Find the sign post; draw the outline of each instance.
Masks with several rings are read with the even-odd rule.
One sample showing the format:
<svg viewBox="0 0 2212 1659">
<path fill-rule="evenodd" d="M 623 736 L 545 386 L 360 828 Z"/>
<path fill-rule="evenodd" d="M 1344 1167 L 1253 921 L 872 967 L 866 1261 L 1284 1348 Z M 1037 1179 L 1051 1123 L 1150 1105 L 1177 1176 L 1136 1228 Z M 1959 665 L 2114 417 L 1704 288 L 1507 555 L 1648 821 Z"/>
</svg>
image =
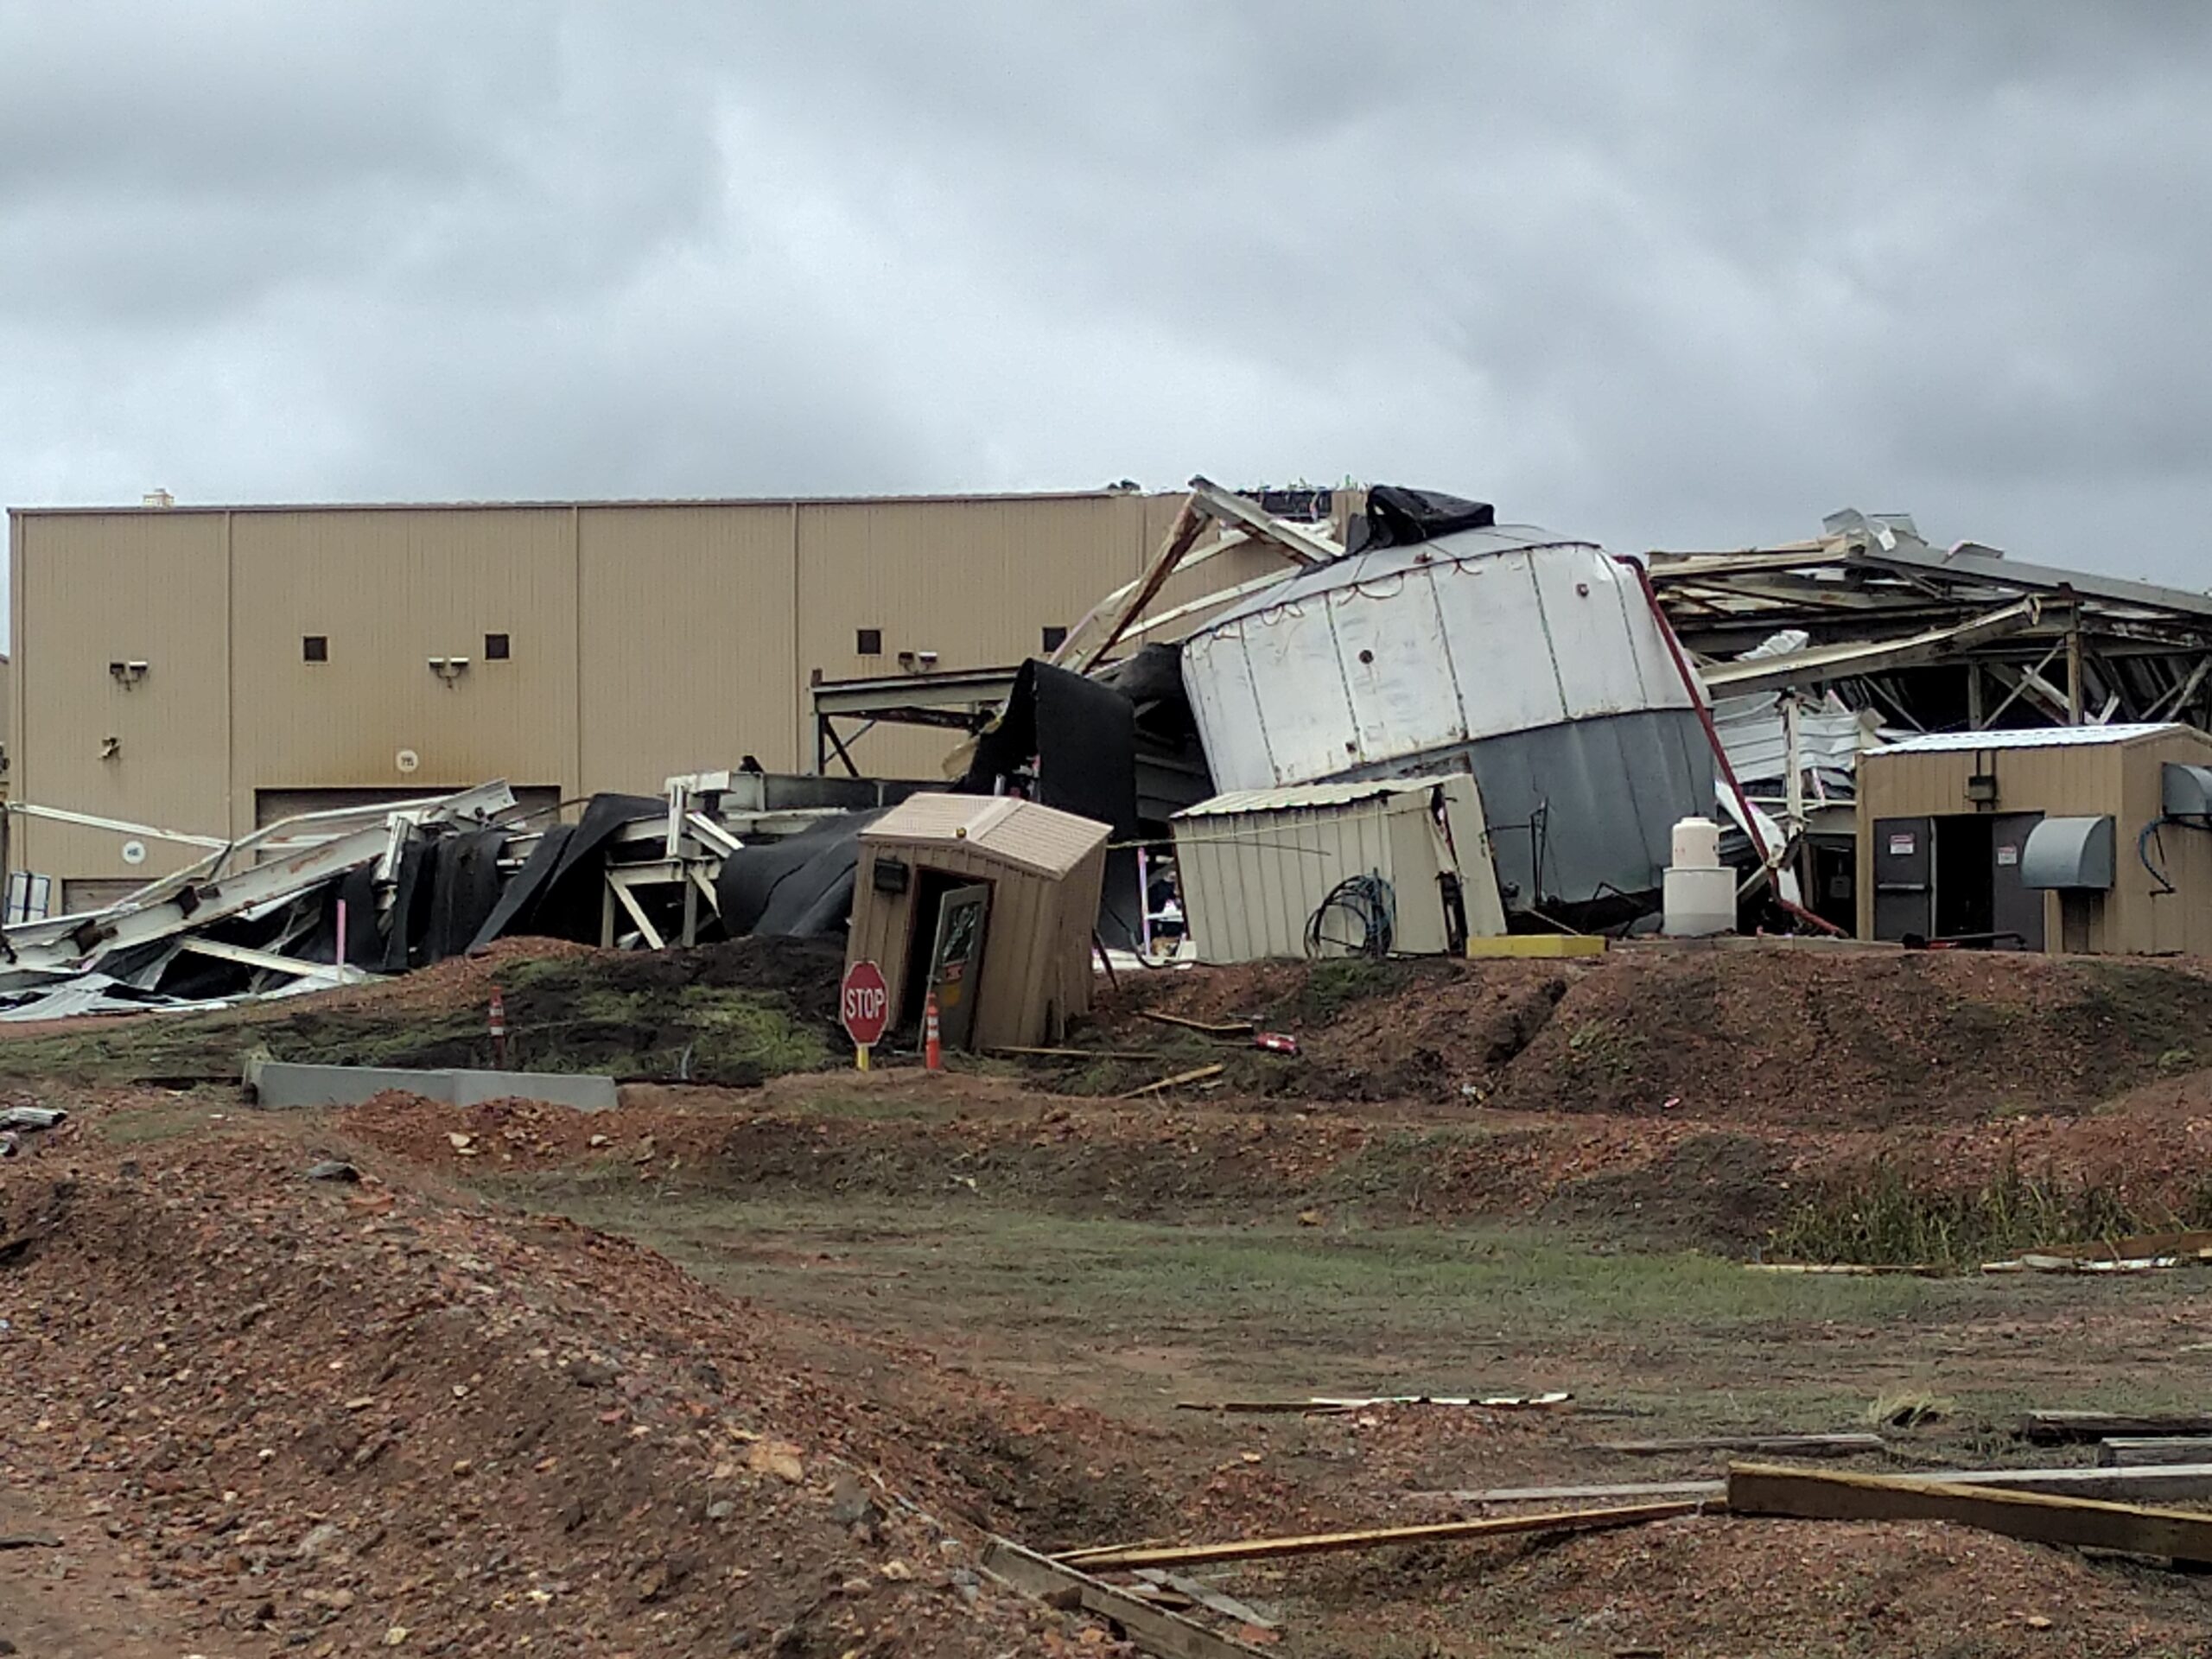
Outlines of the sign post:
<svg viewBox="0 0 2212 1659">
<path fill-rule="evenodd" d="M 887 984 L 875 963 L 863 959 L 849 966 L 841 986 L 840 1011 L 842 1027 L 855 1045 L 856 1069 L 868 1071 L 871 1048 L 882 1039 L 888 1024 L 889 1013 Z"/>
</svg>

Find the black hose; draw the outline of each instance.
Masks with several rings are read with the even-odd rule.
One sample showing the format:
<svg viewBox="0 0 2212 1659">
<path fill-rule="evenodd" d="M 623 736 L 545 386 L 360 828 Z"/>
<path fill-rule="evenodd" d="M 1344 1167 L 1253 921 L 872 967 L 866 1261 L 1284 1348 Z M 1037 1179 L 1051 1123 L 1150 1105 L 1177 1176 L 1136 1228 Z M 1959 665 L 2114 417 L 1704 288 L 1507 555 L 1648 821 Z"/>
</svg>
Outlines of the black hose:
<svg viewBox="0 0 2212 1659">
<path fill-rule="evenodd" d="M 1381 959 L 1391 955 L 1395 941 L 1395 900 L 1390 884 L 1377 874 L 1370 874 L 1348 877 L 1332 888 L 1309 918 L 1304 935 L 1308 957 L 1320 957 L 1325 945 L 1332 946 L 1341 954 Z M 1328 919 L 1335 914 L 1348 923 L 1344 938 L 1331 932 Z"/>
</svg>

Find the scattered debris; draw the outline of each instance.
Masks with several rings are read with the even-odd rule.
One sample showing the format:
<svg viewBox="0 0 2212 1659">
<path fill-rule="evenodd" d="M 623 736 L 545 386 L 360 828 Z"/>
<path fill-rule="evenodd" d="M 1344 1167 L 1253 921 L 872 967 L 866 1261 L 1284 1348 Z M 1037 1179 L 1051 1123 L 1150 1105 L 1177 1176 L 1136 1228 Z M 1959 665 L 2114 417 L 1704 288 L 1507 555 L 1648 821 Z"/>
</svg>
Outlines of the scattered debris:
<svg viewBox="0 0 2212 1659">
<path fill-rule="evenodd" d="M 1017 1591 L 1064 1611 L 1080 1610 L 1121 1625 L 1141 1648 L 1165 1659 L 1229 1659 L 1229 1656 L 1254 1654 L 1258 1650 L 1247 1643 L 1217 1635 L 1195 1622 L 1053 1560 L 1030 1551 L 1001 1538 L 994 1538 L 982 1561 L 984 1571 Z"/>
<path fill-rule="evenodd" d="M 1255 1036 L 1255 1022 L 1250 1020 L 1216 1021 L 1201 1020 L 1156 1010 L 1144 1010 L 1140 1016 L 1146 1020 L 1219 1038 L 1249 1039 Z"/>
<path fill-rule="evenodd" d="M 2094 1441 L 2116 1437 L 2156 1437 L 2212 1436 L 2212 1413 L 2125 1414 L 2082 1410 L 2038 1409 L 2025 1413 L 2014 1429 L 2015 1437 L 2037 1444 L 2052 1445 Z"/>
<path fill-rule="evenodd" d="M 1192 1602 L 1236 1621 L 1240 1624 L 1267 1631 L 1279 1628 L 1280 1621 L 1273 1616 L 1189 1577 L 1155 1568 L 1137 1570 L 1135 1577 L 1176 1592 Z"/>
<path fill-rule="evenodd" d="M 2196 1563 L 2212 1562 L 2212 1515 L 2038 1492 L 1998 1490 L 1958 1483 L 1743 1464 L 1730 1466 L 1726 1503 L 1731 1513 L 1847 1521 L 1937 1521 L 1973 1527 L 2033 1541 L 2103 1549 Z"/>
<path fill-rule="evenodd" d="M 14 1534 L 0 1534 L 0 1551 L 11 1551 L 33 1548 L 56 1548 L 61 1547 L 62 1540 L 55 1535 L 41 1533 L 17 1533 Z"/>
<path fill-rule="evenodd" d="M 65 1122 L 68 1116 L 67 1109 L 27 1106 L 14 1106 L 0 1109 L 0 1131 L 16 1131 L 36 1132 L 52 1129 Z"/>
<path fill-rule="evenodd" d="M 359 1184 L 362 1179 L 359 1170 L 352 1162 L 338 1160 L 325 1160 L 310 1166 L 305 1173 L 305 1179 L 314 1181 Z"/>
<path fill-rule="evenodd" d="M 1564 1391 L 1532 1395 L 1454 1396 L 1424 1395 L 1361 1397 L 1313 1396 L 1301 1401 L 1178 1402 L 1178 1409 L 1255 1414 L 1338 1414 L 1388 1407 L 1427 1406 L 1506 1411 L 1554 1408 L 1568 1404 L 1573 1395 Z"/>
</svg>

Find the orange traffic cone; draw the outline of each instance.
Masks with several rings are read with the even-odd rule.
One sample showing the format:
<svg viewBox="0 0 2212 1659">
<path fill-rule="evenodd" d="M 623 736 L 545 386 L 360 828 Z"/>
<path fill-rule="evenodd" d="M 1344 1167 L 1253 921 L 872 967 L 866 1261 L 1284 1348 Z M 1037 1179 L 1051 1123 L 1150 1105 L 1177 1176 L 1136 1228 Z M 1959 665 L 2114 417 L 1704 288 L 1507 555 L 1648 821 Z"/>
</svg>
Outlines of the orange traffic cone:
<svg viewBox="0 0 2212 1659">
<path fill-rule="evenodd" d="M 925 1012 L 925 1065 L 928 1071 L 935 1072 L 943 1071 L 943 1061 L 938 1008 L 936 995 L 932 989 L 926 996 Z"/>
</svg>

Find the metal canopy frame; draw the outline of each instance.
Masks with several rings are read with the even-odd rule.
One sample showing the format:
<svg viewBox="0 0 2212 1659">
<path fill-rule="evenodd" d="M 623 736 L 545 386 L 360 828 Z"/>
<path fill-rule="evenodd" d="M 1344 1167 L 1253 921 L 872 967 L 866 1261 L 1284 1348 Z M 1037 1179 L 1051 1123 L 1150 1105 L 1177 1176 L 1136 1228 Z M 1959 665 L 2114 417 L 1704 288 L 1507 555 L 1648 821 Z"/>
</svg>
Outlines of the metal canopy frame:
<svg viewBox="0 0 2212 1659">
<path fill-rule="evenodd" d="M 1827 535 L 1806 542 L 1731 552 L 1651 552 L 1646 561 L 1663 608 L 1716 694 L 1830 686 L 1854 707 L 1880 706 L 1920 728 L 1963 725 L 1970 730 L 2024 723 L 2088 724 L 2160 720 L 2212 725 L 2212 595 L 2012 560 L 1973 543 L 1944 552 L 1922 541 L 1907 519 L 1844 512 L 1827 520 Z M 1783 630 L 1802 630 L 1808 644 L 1796 653 L 1742 661 L 1743 653 Z"/>
</svg>

